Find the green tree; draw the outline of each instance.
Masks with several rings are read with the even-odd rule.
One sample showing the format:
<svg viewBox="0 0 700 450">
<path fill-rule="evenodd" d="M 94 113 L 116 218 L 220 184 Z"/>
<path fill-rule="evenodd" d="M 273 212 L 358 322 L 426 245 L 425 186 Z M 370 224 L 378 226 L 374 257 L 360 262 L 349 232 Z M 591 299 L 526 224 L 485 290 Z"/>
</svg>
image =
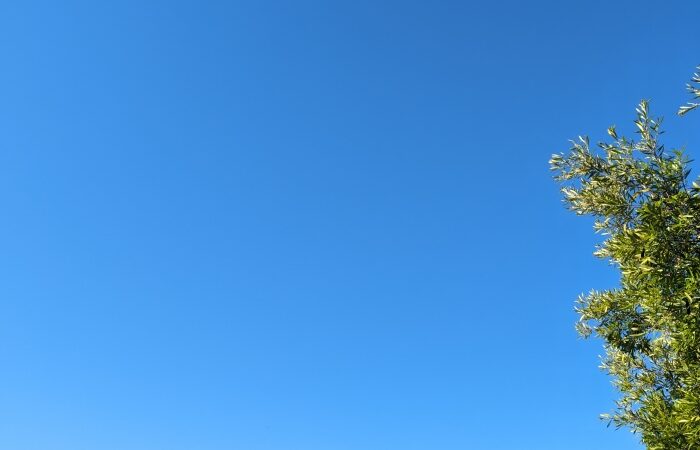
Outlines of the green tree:
<svg viewBox="0 0 700 450">
<path fill-rule="evenodd" d="M 561 185 L 565 203 L 575 213 L 594 217 L 594 229 L 605 237 L 593 254 L 610 262 L 620 270 L 619 287 L 603 291 L 593 291 L 578 298 L 576 310 L 581 317 L 576 329 L 585 337 L 595 335 L 603 340 L 606 351 L 602 367 L 611 377 L 620 394 L 613 412 L 602 416 L 618 427 L 630 427 L 650 450 L 700 449 L 700 183 L 688 183 L 689 161 L 680 150 L 667 150 L 660 144 L 661 120 L 650 117 L 648 101 L 641 101 L 636 112 L 636 137 L 630 138 L 619 135 L 614 126 L 608 129 L 609 139 L 592 147 L 587 137 L 579 137 L 567 154 L 553 155 L 549 163 Z M 688 87 L 694 98 L 700 98 L 700 77 L 696 73 Z M 698 107 L 699 103 L 689 103 L 678 111 L 682 115 Z"/>
</svg>

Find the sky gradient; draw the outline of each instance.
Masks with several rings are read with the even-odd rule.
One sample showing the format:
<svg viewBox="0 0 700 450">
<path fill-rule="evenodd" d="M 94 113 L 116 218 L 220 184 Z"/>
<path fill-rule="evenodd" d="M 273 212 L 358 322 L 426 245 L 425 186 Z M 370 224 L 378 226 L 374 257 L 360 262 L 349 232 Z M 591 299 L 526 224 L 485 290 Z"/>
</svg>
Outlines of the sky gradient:
<svg viewBox="0 0 700 450">
<path fill-rule="evenodd" d="M 306 1 L 38 1 L 0 4 L 0 207 L 0 448 L 19 450 L 541 450 L 640 449 L 635 435 L 607 428 L 597 417 L 611 408 L 615 393 L 597 366 L 601 343 L 577 339 L 573 303 L 579 292 L 616 286 L 617 275 L 605 262 L 594 260 L 591 222 L 564 211 L 547 165 L 550 154 L 568 149 L 568 140 L 584 133 L 599 141 L 611 123 L 628 133 L 638 100 L 650 97 L 653 114 L 666 116 L 666 146 L 687 148 L 691 157 L 700 157 L 699 114 L 680 119 L 673 114 L 686 99 L 684 86 L 699 61 L 697 32 L 700 2 L 618 2 Z"/>
</svg>

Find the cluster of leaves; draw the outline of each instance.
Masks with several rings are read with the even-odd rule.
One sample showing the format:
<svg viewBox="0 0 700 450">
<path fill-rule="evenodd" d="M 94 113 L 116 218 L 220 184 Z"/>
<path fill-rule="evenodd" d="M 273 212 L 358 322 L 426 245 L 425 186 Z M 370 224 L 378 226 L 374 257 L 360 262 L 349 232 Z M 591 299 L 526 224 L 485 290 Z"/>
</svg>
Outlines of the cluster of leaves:
<svg viewBox="0 0 700 450">
<path fill-rule="evenodd" d="M 678 112 L 681 116 L 699 107 L 700 107 L 700 103 L 698 103 L 694 100 L 700 99 L 700 66 L 697 68 L 698 72 L 694 73 L 690 83 L 687 84 L 687 89 L 691 95 L 693 99 L 693 101 L 689 102 L 685 105 L 681 106 Z"/>
<path fill-rule="evenodd" d="M 642 442 L 651 450 L 700 449 L 700 184 L 688 184 L 689 160 L 679 151 L 666 151 L 660 143 L 661 122 L 649 115 L 648 101 L 641 101 L 635 122 L 637 138 L 631 139 L 619 135 L 614 127 L 607 129 L 611 140 L 592 147 L 587 137 L 578 138 L 568 154 L 553 155 L 550 163 L 556 179 L 561 182 L 565 202 L 576 214 L 593 216 L 595 229 L 606 237 L 594 253 L 619 267 L 621 278 L 619 288 L 603 291 L 593 291 L 579 298 L 576 309 L 580 316 L 577 328 L 584 337 L 595 335 L 603 339 L 606 351 L 602 367 L 611 377 L 620 394 L 615 410 L 605 417 L 618 427 L 627 426 L 641 435 Z M 700 78 L 696 73 L 691 88 L 695 98 L 700 98 Z M 680 115 L 699 106 L 693 103 L 681 108 Z"/>
</svg>

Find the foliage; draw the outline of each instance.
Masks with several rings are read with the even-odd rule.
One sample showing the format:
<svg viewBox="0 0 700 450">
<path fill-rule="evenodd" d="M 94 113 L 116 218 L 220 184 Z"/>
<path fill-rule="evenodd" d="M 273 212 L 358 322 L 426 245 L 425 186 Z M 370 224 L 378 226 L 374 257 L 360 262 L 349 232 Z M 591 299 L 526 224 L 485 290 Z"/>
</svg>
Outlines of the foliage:
<svg viewBox="0 0 700 450">
<path fill-rule="evenodd" d="M 697 69 L 698 71 L 693 76 L 690 83 L 687 84 L 687 89 L 691 95 L 694 100 L 700 99 L 700 65 Z M 700 103 L 693 101 L 680 107 L 678 113 L 681 116 L 699 107 Z"/>
<path fill-rule="evenodd" d="M 602 367 L 611 377 L 621 395 L 612 414 L 602 416 L 618 427 L 627 426 L 641 435 L 642 442 L 651 450 L 700 449 L 700 183 L 688 184 L 689 161 L 680 150 L 668 151 L 660 144 L 661 120 L 650 117 L 648 101 L 642 101 L 638 107 L 635 123 L 637 137 L 631 139 L 619 135 L 615 127 L 608 128 L 609 140 L 592 147 L 587 137 L 579 137 L 567 154 L 553 155 L 550 163 L 556 179 L 561 182 L 565 202 L 576 214 L 593 216 L 595 230 L 606 237 L 594 254 L 620 268 L 620 287 L 604 291 L 593 291 L 579 298 L 576 309 L 580 316 L 577 328 L 584 337 L 594 335 L 602 338 L 606 351 Z M 700 77 L 696 73 L 689 88 L 695 99 L 700 98 Z M 680 115 L 698 107 L 696 102 L 680 108 Z"/>
</svg>

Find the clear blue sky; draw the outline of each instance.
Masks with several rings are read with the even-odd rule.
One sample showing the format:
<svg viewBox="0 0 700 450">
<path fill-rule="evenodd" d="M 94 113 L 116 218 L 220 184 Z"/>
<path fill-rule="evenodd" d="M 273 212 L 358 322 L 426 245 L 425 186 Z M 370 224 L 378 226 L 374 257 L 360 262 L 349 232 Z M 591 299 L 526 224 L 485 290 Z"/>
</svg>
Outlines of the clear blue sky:
<svg viewBox="0 0 700 450">
<path fill-rule="evenodd" d="M 607 428 L 596 416 L 610 408 L 615 394 L 597 367 L 601 344 L 577 339 L 573 301 L 579 292 L 616 285 L 616 272 L 594 257 L 591 224 L 564 211 L 546 163 L 551 153 L 566 150 L 568 139 L 584 132 L 599 140 L 610 123 L 629 131 L 637 101 L 651 97 L 654 112 L 667 116 L 668 145 L 687 145 L 692 157 L 700 157 L 699 116 L 673 117 L 676 108 L 687 99 L 683 87 L 698 62 L 698 1 L 677 2 L 672 10 L 659 2 L 269 1 L 4 2 L 0 8 L 0 252 L 0 448 L 16 450 L 464 450 L 640 449 L 632 434 Z"/>
</svg>

